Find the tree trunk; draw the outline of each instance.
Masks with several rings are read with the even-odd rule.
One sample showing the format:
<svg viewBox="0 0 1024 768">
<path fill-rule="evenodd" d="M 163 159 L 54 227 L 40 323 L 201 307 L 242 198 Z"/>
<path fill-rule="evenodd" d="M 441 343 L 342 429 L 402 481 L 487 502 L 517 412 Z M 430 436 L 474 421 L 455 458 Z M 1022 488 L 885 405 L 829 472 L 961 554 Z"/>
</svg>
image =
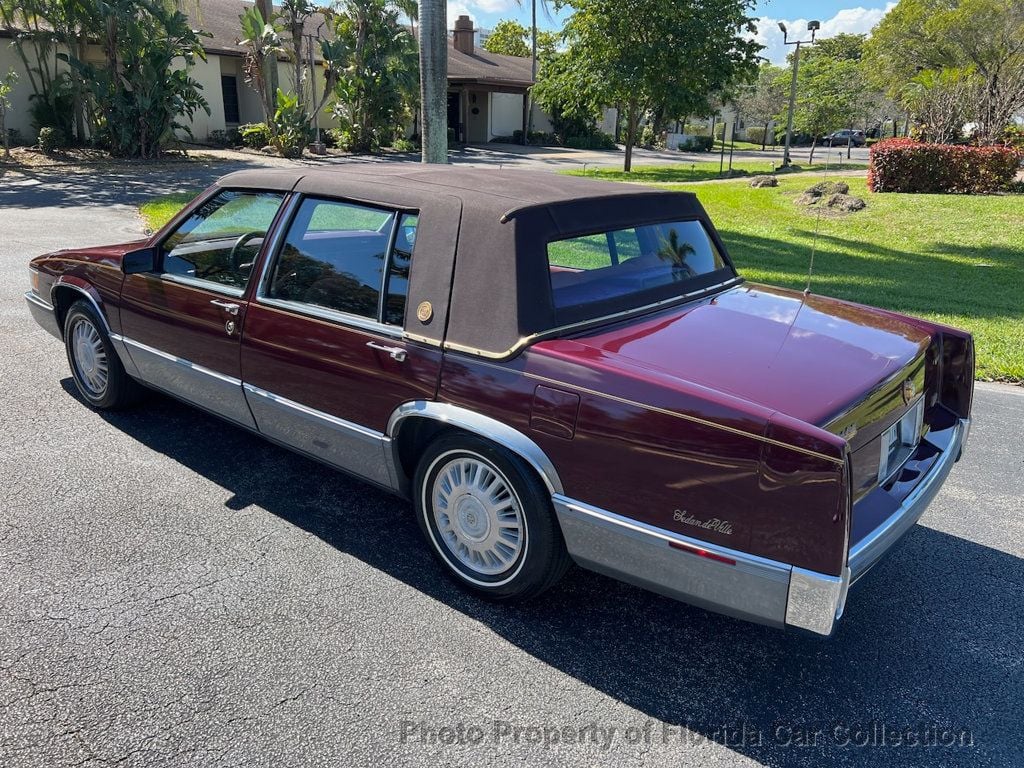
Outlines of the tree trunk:
<svg viewBox="0 0 1024 768">
<path fill-rule="evenodd" d="M 419 7 L 420 39 L 420 87 L 422 116 L 421 155 L 422 163 L 447 163 L 447 38 L 446 3 L 439 0 L 420 0 Z"/>
<path fill-rule="evenodd" d="M 302 22 L 299 21 L 292 24 L 293 47 L 294 49 L 293 53 L 295 57 L 294 68 L 294 82 L 295 92 L 298 98 L 300 108 L 306 104 L 305 94 L 301 84 L 303 64 L 302 51 L 302 36 L 304 29 Z M 310 72 L 311 77 L 314 76 L 314 72 Z"/>
<path fill-rule="evenodd" d="M 809 156 L 808 163 L 809 166 L 813 165 L 813 158 L 814 152 L 816 145 L 816 138 L 817 134 L 816 132 L 812 139 L 812 143 Z"/>
<path fill-rule="evenodd" d="M 273 117 L 276 110 L 276 95 L 279 85 L 276 54 L 271 53 L 263 56 L 259 63 L 264 79 L 264 100 L 267 106 L 268 116 L 267 122 L 272 134 L 276 134 Z M 266 24 L 270 24 L 275 11 L 272 0 L 255 0 L 256 6 L 259 10 Z"/>
<path fill-rule="evenodd" d="M 764 125 L 764 131 L 762 137 L 762 151 L 765 151 L 766 147 L 767 136 L 768 128 L 769 130 L 770 121 L 767 121 Z"/>
<path fill-rule="evenodd" d="M 638 108 L 635 100 L 630 100 L 627 109 L 627 121 L 624 166 L 624 172 L 631 173 L 632 152 L 636 139 L 636 134 L 637 114 Z"/>
</svg>

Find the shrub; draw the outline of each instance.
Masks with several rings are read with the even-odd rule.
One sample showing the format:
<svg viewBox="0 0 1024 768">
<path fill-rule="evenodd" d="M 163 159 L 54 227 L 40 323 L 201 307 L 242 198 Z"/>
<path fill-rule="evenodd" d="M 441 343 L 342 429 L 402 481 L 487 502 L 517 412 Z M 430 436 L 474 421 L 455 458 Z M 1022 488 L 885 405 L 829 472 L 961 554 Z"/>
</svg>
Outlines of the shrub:
<svg viewBox="0 0 1024 768">
<path fill-rule="evenodd" d="M 419 150 L 420 148 L 419 144 L 410 138 L 403 138 L 394 139 L 392 146 L 393 149 L 400 152 L 413 152 Z"/>
<path fill-rule="evenodd" d="M 241 137 L 238 129 L 221 130 L 217 129 L 209 132 L 208 143 L 216 147 L 229 147 L 238 146 L 241 142 Z"/>
<path fill-rule="evenodd" d="M 1003 137 L 1004 143 L 1008 146 L 1024 151 L 1024 125 L 1018 125 L 1014 124 L 1006 127 Z"/>
<path fill-rule="evenodd" d="M 600 131 L 597 131 L 591 135 L 577 136 L 570 136 L 565 138 L 564 146 L 575 149 L 596 150 L 613 150 L 617 148 L 614 139 L 611 135 Z"/>
<path fill-rule="evenodd" d="M 684 125 L 683 132 L 692 136 L 710 136 L 708 125 L 703 123 L 694 124 L 688 123 Z"/>
<path fill-rule="evenodd" d="M 58 149 L 65 145 L 65 139 L 64 135 L 59 129 L 49 126 L 45 126 L 39 129 L 38 138 L 38 142 L 41 150 L 46 154 L 51 154 Z"/>
<path fill-rule="evenodd" d="M 260 149 L 270 143 L 271 137 L 271 133 L 270 129 L 266 123 L 254 123 L 240 126 L 239 131 L 242 144 L 247 147 L 255 149 Z"/>
<path fill-rule="evenodd" d="M 299 102 L 298 95 L 285 92 L 278 88 L 276 98 L 276 108 L 274 116 L 275 135 L 271 142 L 283 157 L 290 158 L 296 158 L 301 157 L 303 151 L 310 138 L 310 130 L 306 112 Z"/>
<path fill-rule="evenodd" d="M 711 152 L 713 146 L 713 139 L 708 135 L 689 136 L 685 141 L 681 142 L 677 148 L 681 151 L 706 152 Z"/>
<path fill-rule="evenodd" d="M 1012 148 L 996 146 L 982 147 L 940 144 L 929 144 L 901 138 L 882 141 L 872 146 L 869 154 L 868 185 L 873 192 L 961 193 L 969 194 L 990 193 L 1008 187 L 1015 177 L 1022 158 L 1021 152 Z"/>
<path fill-rule="evenodd" d="M 747 142 L 758 144 L 765 143 L 771 144 L 774 136 L 766 136 L 766 132 L 763 126 L 759 127 L 749 127 L 745 129 L 745 137 Z"/>
</svg>

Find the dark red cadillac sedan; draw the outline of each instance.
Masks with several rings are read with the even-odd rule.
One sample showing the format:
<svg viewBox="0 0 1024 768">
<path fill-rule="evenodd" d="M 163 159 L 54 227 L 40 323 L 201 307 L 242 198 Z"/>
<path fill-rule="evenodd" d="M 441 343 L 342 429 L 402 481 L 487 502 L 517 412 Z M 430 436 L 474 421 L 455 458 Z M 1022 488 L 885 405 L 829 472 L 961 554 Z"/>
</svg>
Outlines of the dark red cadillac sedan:
<svg viewBox="0 0 1024 768">
<path fill-rule="evenodd" d="M 960 455 L 968 434 L 973 387 L 973 338 L 960 330 L 849 303 L 745 282 L 694 195 L 536 173 L 358 164 L 329 170 L 246 171 L 225 176 L 147 241 L 58 252 L 32 259 L 28 306 L 40 324 L 63 341 L 80 396 L 97 409 L 134 403 L 144 387 L 162 390 L 276 442 L 411 499 L 428 545 L 455 580 L 491 598 L 528 598 L 555 584 L 571 562 L 727 615 L 829 635 L 842 613 L 848 589 L 914 525 Z"/>
</svg>

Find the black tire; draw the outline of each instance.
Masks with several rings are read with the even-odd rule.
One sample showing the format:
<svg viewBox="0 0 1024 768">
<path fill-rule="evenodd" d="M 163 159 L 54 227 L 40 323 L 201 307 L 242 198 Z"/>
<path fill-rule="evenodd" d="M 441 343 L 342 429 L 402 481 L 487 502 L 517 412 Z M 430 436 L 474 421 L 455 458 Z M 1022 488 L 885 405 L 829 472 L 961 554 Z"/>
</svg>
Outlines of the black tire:
<svg viewBox="0 0 1024 768">
<path fill-rule="evenodd" d="M 72 304 L 64 317 L 64 339 L 69 366 L 78 392 L 91 407 L 101 410 L 115 410 L 129 406 L 137 402 L 144 390 L 141 385 L 126 373 L 104 327 L 103 323 L 90 303 L 83 299 Z M 93 361 L 100 359 L 105 367 L 105 380 L 99 385 L 95 366 L 88 366 L 76 356 L 76 338 L 79 331 L 91 339 L 95 354 Z"/>
<path fill-rule="evenodd" d="M 547 489 L 532 469 L 523 459 L 502 447 L 470 434 L 452 431 L 443 435 L 430 444 L 418 464 L 413 483 L 416 517 L 429 547 L 449 575 L 458 583 L 476 594 L 498 601 L 520 601 L 537 596 L 558 582 L 571 564 Z M 462 540 L 457 539 L 456 527 L 462 535 L 467 531 L 454 521 L 445 535 L 439 527 L 438 518 L 446 519 L 444 513 L 435 516 L 435 492 L 442 492 L 445 478 L 435 487 L 438 476 L 458 465 L 492 473 L 508 486 L 509 496 L 502 496 L 504 490 L 498 484 L 500 500 L 493 507 L 480 506 L 485 511 L 503 503 L 510 504 L 504 515 L 515 522 L 497 526 L 490 522 L 482 547 L 486 548 L 488 540 L 497 542 L 488 552 L 498 552 L 501 546 L 511 549 L 502 538 L 491 539 L 491 532 L 516 523 L 521 537 L 516 554 L 499 573 L 483 573 L 482 567 L 499 568 L 498 562 L 470 565 L 455 551 Z M 464 504 L 471 519 L 480 498 L 472 493 L 463 493 L 452 501 L 452 510 L 467 496 L 474 498 Z M 488 514 L 491 521 L 498 519 Z"/>
</svg>

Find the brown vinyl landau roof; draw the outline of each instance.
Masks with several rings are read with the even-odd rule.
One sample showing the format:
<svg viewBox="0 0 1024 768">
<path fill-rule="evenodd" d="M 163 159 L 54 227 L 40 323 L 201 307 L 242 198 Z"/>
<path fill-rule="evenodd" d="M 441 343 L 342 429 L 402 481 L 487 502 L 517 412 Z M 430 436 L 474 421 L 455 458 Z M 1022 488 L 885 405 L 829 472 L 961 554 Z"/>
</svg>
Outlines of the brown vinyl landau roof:
<svg viewBox="0 0 1024 768">
<path fill-rule="evenodd" d="M 701 219 L 724 254 L 725 250 L 694 194 L 534 171 L 379 163 L 355 163 L 327 168 L 257 169 L 230 173 L 217 183 L 222 187 L 291 191 L 418 212 L 419 216 L 405 324 L 406 334 L 413 339 L 444 346 L 448 349 L 502 360 L 518 353 L 528 340 L 574 320 L 560 316 L 552 304 L 546 247 L 549 241 L 595 232 L 687 218 Z M 434 314 L 423 323 L 416 316 L 418 302 L 429 301 Z"/>
</svg>

